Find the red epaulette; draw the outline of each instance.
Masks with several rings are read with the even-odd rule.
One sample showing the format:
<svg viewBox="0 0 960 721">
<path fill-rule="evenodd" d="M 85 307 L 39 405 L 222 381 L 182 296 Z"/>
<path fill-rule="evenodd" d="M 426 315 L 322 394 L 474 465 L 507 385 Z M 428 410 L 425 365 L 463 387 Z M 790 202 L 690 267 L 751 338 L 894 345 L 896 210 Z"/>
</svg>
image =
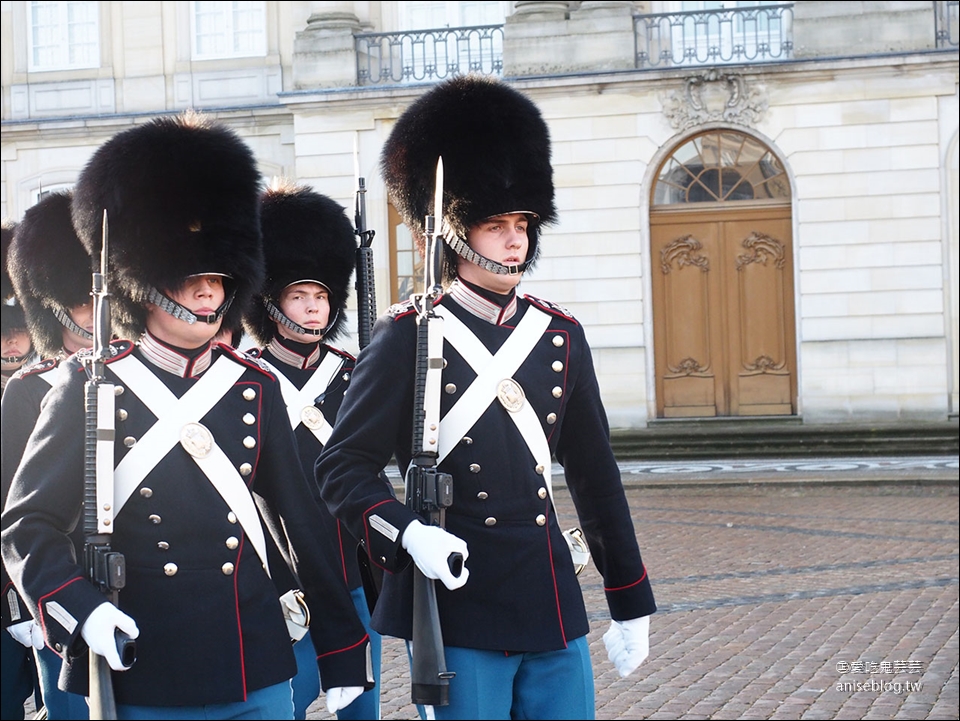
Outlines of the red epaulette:
<svg viewBox="0 0 960 721">
<path fill-rule="evenodd" d="M 539 298 L 526 294 L 523 297 L 538 308 L 555 316 L 572 322 L 579 325 L 578 322 L 570 311 L 558 304 Z"/>
<path fill-rule="evenodd" d="M 225 356 L 245 366 L 260 372 L 275 380 L 275 377 L 273 373 L 263 360 L 258 357 L 253 357 L 230 346 L 225 344 L 219 343 L 216 348 Z"/>
<path fill-rule="evenodd" d="M 350 354 L 343 350 L 329 345 L 324 346 L 331 352 L 351 362 L 356 362 L 356 358 Z"/>
</svg>

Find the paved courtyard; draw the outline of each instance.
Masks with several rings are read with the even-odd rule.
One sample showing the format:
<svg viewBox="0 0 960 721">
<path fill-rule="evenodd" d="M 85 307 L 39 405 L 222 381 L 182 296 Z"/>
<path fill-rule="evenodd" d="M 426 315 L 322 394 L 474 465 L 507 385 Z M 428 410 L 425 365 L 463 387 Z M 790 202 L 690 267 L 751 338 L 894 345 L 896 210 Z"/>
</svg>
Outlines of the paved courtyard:
<svg viewBox="0 0 960 721">
<path fill-rule="evenodd" d="M 590 645 L 595 669 L 598 719 L 715 718 L 788 719 L 867 718 L 956 719 L 958 715 L 958 511 L 957 458 L 924 460 L 788 462 L 689 464 L 623 464 L 624 480 L 644 558 L 660 609 L 651 622 L 651 656 L 630 679 L 621 679 L 606 658 L 601 638 L 609 623 L 601 580 L 592 565 L 580 578 L 591 617 Z M 404 648 L 397 640 L 384 639 L 383 719 L 414 719 Z M 577 523 L 567 492 L 557 487 L 558 512 L 569 525 Z M 312 706 L 307 718 L 328 719 L 322 699 Z"/>
</svg>

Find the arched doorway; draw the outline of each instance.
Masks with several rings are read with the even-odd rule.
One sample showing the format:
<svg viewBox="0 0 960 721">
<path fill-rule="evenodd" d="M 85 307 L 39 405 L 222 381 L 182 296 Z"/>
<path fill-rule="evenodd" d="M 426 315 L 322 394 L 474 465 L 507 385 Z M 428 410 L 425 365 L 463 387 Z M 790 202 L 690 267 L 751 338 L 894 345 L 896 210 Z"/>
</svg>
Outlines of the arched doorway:
<svg viewBox="0 0 960 721">
<path fill-rule="evenodd" d="M 660 418 L 731 416 L 790 415 L 797 413 L 796 351 L 790 187 L 781 162 L 763 143 L 743 133 L 727 129 L 705 131 L 683 142 L 659 167 L 651 196 L 651 251 L 657 414 Z"/>
</svg>

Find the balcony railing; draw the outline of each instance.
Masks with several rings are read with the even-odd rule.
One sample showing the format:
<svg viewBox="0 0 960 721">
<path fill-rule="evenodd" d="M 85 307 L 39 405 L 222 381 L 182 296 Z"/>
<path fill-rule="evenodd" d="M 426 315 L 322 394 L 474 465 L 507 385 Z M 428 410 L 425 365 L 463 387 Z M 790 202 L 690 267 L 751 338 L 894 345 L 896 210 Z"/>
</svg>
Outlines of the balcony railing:
<svg viewBox="0 0 960 721">
<path fill-rule="evenodd" d="M 360 33 L 355 35 L 357 54 L 357 76 L 359 85 L 394 84 L 435 81 L 470 72 L 488 75 L 503 75 L 503 25 L 498 25 L 420 30 L 390 33 Z"/>
<path fill-rule="evenodd" d="M 634 17 L 635 41 L 635 65 L 638 69 L 683 66 L 716 65 L 732 63 L 780 61 L 792 58 L 792 45 L 793 4 L 639 15 Z"/>
<path fill-rule="evenodd" d="M 935 4 L 936 48 L 957 48 L 960 43 L 960 32 L 958 32 L 958 6 L 960 6 L 960 0 L 935 0 Z"/>
</svg>

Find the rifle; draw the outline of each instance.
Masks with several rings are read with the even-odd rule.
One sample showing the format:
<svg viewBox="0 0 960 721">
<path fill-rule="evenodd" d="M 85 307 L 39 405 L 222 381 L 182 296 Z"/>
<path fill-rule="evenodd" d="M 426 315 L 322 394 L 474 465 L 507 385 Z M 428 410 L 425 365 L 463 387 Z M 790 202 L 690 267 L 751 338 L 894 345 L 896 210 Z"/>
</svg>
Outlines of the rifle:
<svg viewBox="0 0 960 721">
<path fill-rule="evenodd" d="M 123 554 L 111 550 L 110 538 L 113 528 L 113 473 L 115 428 L 114 415 L 115 386 L 105 380 L 106 362 L 110 354 L 110 327 L 109 297 L 106 280 L 108 249 L 108 219 L 104 210 L 100 270 L 93 272 L 92 293 L 94 304 L 93 352 L 86 359 L 87 379 L 84 390 L 85 412 L 85 449 L 83 527 L 85 539 L 84 561 L 88 579 L 101 590 L 109 602 L 117 604 L 119 590 L 124 587 L 126 576 Z M 117 714 L 110 668 L 105 659 L 91 651 L 89 655 L 89 714 L 91 719 L 117 719 Z M 116 630 L 116 642 L 121 661 L 129 668 L 136 659 L 136 644 L 128 635 Z"/>
<path fill-rule="evenodd" d="M 417 310 L 417 351 L 415 377 L 412 459 L 405 478 L 406 504 L 429 525 L 444 526 L 445 510 L 453 502 L 453 480 L 450 474 L 440 472 L 437 467 L 437 456 L 441 373 L 443 365 L 442 352 L 442 318 L 432 309 L 442 290 L 440 285 L 442 254 L 437 238 L 442 215 L 443 165 L 440 157 L 437 168 L 434 215 L 426 217 L 426 248 L 424 293 L 413 296 Z M 413 703 L 440 706 L 449 705 L 449 680 L 456 675 L 446 669 L 445 659 L 434 580 L 427 578 L 414 564 L 412 648 L 411 674 Z M 447 561 L 452 573 L 459 577 L 463 566 L 462 554 L 453 553 Z"/>
<path fill-rule="evenodd" d="M 360 238 L 356 258 L 356 283 L 358 322 L 358 342 L 360 351 L 369 344 L 374 323 L 376 319 L 376 304 L 374 267 L 372 243 L 376 231 L 367 229 L 366 222 L 365 193 L 366 193 L 365 178 L 358 176 L 358 185 L 355 204 L 355 234 Z"/>
</svg>

